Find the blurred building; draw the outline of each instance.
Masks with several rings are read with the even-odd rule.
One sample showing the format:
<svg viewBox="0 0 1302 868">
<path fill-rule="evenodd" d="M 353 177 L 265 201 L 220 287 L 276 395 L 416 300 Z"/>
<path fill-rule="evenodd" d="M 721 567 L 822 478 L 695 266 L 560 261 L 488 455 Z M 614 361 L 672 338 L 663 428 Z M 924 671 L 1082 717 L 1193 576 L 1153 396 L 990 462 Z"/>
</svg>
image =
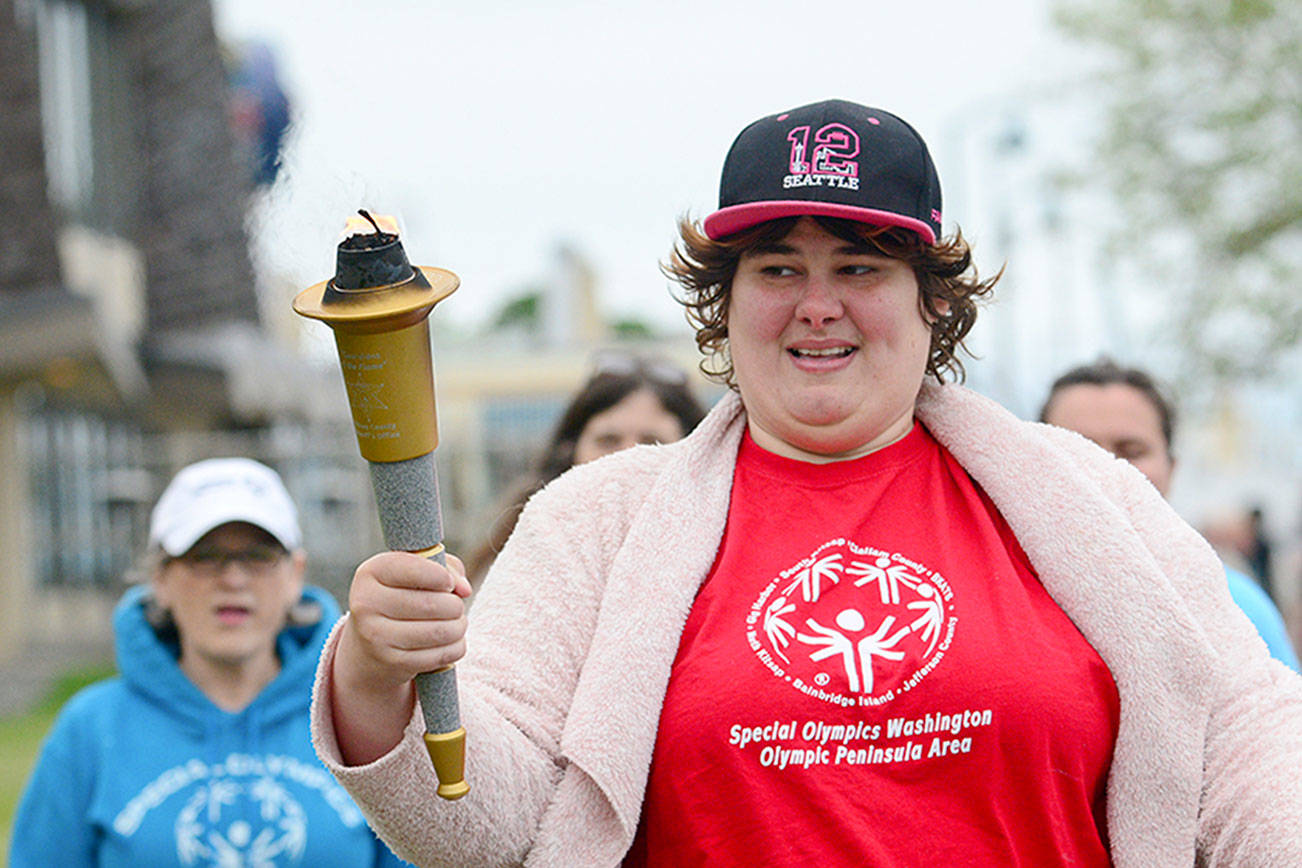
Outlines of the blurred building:
<svg viewBox="0 0 1302 868">
<path fill-rule="evenodd" d="M 49 643 L 107 640 L 108 609 L 145 537 L 148 508 L 172 472 L 187 461 L 219 452 L 248 453 L 275 463 L 288 478 L 314 480 L 313 510 L 336 511 L 354 495 L 332 491 L 331 474 L 311 467 L 335 459 L 314 455 L 302 446 L 309 428 L 339 421 L 317 420 L 305 397 L 312 389 L 295 387 L 313 374 L 266 334 L 243 224 L 255 169 L 241 158 L 233 127 L 227 78 L 206 0 L 0 0 L 0 190 L 7 219 L 0 224 L 0 660 Z M 351 493 L 350 479 L 332 488 Z"/>
<path fill-rule="evenodd" d="M 277 467 L 301 508 L 312 579 L 343 597 L 357 560 L 382 547 L 365 463 L 358 456 L 337 364 L 304 358 L 282 326 L 294 286 L 259 291 L 244 228 L 249 195 L 257 182 L 270 182 L 277 163 L 266 142 L 282 137 L 286 107 L 273 92 L 274 60 L 263 47 L 241 54 L 218 46 L 208 0 L 0 0 L 0 189 L 7 219 L 0 224 L 0 551 L 0 662 L 6 675 L 62 656 L 59 649 L 107 655 L 111 635 L 109 613 L 146 538 L 149 509 L 169 477 L 184 464 L 212 455 L 247 454 Z M 595 276 L 580 254 L 563 248 L 534 322 L 500 335 L 436 339 L 441 438 L 438 456 L 449 549 L 460 550 L 477 542 L 503 488 L 528 468 L 587 367 L 590 354 L 611 340 L 597 312 Z M 690 339 L 677 338 L 665 344 L 647 339 L 630 349 L 695 364 Z"/>
</svg>

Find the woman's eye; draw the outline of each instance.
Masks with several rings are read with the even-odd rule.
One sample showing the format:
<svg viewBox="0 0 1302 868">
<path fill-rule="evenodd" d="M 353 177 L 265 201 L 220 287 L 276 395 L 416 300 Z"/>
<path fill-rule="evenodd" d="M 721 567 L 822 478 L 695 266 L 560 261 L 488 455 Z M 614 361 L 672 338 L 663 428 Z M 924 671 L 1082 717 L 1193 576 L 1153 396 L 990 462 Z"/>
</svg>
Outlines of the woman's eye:
<svg viewBox="0 0 1302 868">
<path fill-rule="evenodd" d="M 873 273 L 877 270 L 875 266 L 864 264 L 850 264 L 842 267 L 841 271 L 845 274 L 855 276 L 859 276 Z"/>
<path fill-rule="evenodd" d="M 1148 453 L 1148 449 L 1142 444 L 1125 442 L 1118 445 L 1115 451 L 1117 457 L 1130 461 L 1140 460 L 1146 457 Z"/>
<path fill-rule="evenodd" d="M 788 266 L 774 264 L 761 267 L 760 272 L 767 276 L 787 276 L 795 273 L 794 269 Z"/>
</svg>

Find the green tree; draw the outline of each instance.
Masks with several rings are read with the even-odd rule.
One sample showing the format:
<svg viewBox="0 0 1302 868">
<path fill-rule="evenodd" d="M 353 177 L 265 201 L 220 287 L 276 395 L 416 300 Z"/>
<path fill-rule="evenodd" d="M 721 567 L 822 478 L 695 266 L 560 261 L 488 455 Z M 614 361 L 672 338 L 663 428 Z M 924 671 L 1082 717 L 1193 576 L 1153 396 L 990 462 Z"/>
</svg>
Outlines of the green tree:
<svg viewBox="0 0 1302 868">
<path fill-rule="evenodd" d="M 504 302 L 490 321 L 490 329 L 497 329 L 521 326 L 527 329 L 534 329 L 539 326 L 541 313 L 540 308 L 543 293 L 541 289 L 530 288 Z"/>
<path fill-rule="evenodd" d="M 1221 380 L 1270 372 L 1302 333 L 1302 3 L 1297 0 L 1058 0 L 1057 20 L 1067 33 L 1102 49 L 1101 84 L 1104 113 L 1096 163 L 1119 199 L 1126 251 L 1137 252 L 1149 271 L 1154 288 L 1170 299 L 1171 325 L 1185 350 L 1188 372 Z"/>
<path fill-rule="evenodd" d="M 610 328 L 617 340 L 626 341 L 646 340 L 655 337 L 656 331 L 648 322 L 640 318 L 631 315 L 616 319 L 610 323 Z"/>
</svg>

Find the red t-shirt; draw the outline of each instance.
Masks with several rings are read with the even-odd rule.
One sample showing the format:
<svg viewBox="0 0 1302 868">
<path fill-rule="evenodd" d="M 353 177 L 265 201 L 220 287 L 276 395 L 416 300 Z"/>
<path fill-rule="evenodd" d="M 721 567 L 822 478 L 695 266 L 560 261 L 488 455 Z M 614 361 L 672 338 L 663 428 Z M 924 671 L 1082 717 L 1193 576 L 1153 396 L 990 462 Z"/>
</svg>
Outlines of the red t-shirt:
<svg viewBox="0 0 1302 868">
<path fill-rule="evenodd" d="M 1108 866 L 1104 792 L 1118 723 L 1119 699 L 1108 668 L 1040 584 L 1019 544 L 989 498 L 920 424 L 905 439 L 857 460 L 818 465 L 787 459 L 762 450 L 746 435 L 740 448 L 728 521 L 720 552 L 685 625 L 665 698 L 638 836 L 624 866 L 1006 866 Z"/>
</svg>

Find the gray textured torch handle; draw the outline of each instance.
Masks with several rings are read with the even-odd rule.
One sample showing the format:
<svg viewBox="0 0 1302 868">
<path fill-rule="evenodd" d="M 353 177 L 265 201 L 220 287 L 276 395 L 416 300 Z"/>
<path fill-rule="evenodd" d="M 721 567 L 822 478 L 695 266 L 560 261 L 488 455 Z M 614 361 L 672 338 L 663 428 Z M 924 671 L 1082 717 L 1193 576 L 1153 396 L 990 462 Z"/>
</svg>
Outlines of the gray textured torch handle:
<svg viewBox="0 0 1302 868">
<path fill-rule="evenodd" d="M 442 527 L 437 474 L 434 452 L 408 460 L 395 462 L 369 462 L 381 528 L 386 545 L 390 550 L 425 551 L 442 542 Z M 460 728 L 459 708 L 455 669 L 449 668 L 416 676 L 416 685 L 428 733 L 448 733 Z M 442 550 L 433 557 L 441 564 L 447 564 Z"/>
</svg>

